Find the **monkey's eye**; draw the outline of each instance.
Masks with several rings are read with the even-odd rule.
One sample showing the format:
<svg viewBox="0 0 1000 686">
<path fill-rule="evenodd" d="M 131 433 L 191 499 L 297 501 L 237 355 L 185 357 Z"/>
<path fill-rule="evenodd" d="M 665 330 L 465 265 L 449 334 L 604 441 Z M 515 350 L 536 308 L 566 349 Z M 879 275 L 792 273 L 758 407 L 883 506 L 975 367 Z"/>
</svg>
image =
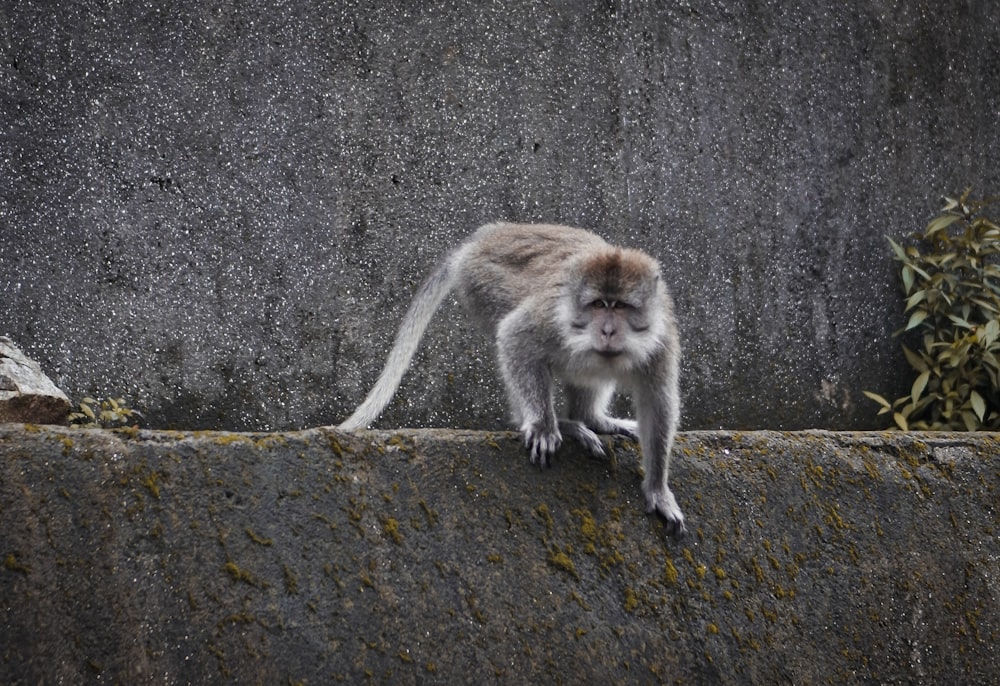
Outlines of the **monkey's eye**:
<svg viewBox="0 0 1000 686">
<path fill-rule="evenodd" d="M 621 311 L 630 311 L 636 309 L 635 305 L 628 302 L 620 301 L 611 301 L 606 304 L 606 306 L 614 310 Z"/>
<path fill-rule="evenodd" d="M 596 299 L 590 303 L 590 307 L 597 309 L 629 310 L 635 307 L 629 303 L 621 301 L 613 300 L 610 301 L 601 299 Z"/>
</svg>

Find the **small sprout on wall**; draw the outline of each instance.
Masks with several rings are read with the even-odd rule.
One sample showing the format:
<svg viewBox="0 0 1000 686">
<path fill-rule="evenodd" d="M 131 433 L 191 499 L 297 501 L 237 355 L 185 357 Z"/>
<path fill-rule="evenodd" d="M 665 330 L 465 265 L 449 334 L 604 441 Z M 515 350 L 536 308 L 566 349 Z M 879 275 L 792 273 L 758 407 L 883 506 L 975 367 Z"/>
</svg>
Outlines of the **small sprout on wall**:
<svg viewBox="0 0 1000 686">
<path fill-rule="evenodd" d="M 905 247 L 888 238 L 896 260 L 901 263 L 901 274 L 908 324 L 894 335 L 904 335 L 909 345 L 903 344 L 904 356 L 917 374 L 909 393 L 891 403 L 882 396 L 865 390 L 864 394 L 881 406 L 879 414 L 891 414 L 897 428 L 904 430 L 995 430 L 1000 428 L 1000 227 L 982 214 L 983 209 L 998 198 L 970 202 L 970 188 L 958 198 L 946 198 L 941 214 L 914 236 L 916 244 Z"/>
<path fill-rule="evenodd" d="M 89 428 L 115 428 L 134 424 L 135 420 L 143 416 L 140 412 L 127 406 L 123 398 L 96 399 L 91 397 L 84 397 L 79 404 L 79 409 L 69 414 L 69 424 Z"/>
</svg>

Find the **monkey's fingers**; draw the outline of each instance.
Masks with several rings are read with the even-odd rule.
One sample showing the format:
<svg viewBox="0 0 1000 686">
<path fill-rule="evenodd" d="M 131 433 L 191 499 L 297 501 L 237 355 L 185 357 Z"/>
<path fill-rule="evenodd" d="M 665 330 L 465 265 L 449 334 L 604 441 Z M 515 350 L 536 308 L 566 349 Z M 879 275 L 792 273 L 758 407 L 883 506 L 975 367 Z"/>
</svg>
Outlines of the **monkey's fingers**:
<svg viewBox="0 0 1000 686">
<path fill-rule="evenodd" d="M 524 431 L 525 439 L 525 446 L 530 450 L 530 460 L 532 464 L 538 464 L 543 467 L 549 465 L 549 457 L 561 446 L 562 438 L 558 431 L 547 431 L 534 427 L 529 427 Z"/>
<path fill-rule="evenodd" d="M 677 520 L 668 518 L 664 513 L 657 511 L 657 515 L 663 523 L 667 533 L 671 537 L 675 539 L 680 539 L 686 536 L 687 530 L 683 520 Z"/>
<path fill-rule="evenodd" d="M 682 538 L 687 532 L 683 515 L 671 491 L 667 490 L 665 493 L 653 494 L 647 494 L 647 513 L 655 513 L 663 522 L 668 534 L 675 539 Z"/>
</svg>

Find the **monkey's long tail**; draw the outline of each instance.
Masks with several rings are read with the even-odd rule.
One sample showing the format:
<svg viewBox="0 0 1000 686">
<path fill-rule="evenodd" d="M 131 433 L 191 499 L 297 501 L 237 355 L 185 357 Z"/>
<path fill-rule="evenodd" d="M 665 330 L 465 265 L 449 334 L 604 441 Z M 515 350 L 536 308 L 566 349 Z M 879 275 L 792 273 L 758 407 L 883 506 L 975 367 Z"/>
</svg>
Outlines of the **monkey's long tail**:
<svg viewBox="0 0 1000 686">
<path fill-rule="evenodd" d="M 422 337 L 433 315 L 444 298 L 453 288 L 456 278 L 456 252 L 443 260 L 421 286 L 411 303 L 397 334 L 385 366 L 379 378 L 363 402 L 350 417 L 337 427 L 342 430 L 353 430 L 367 427 L 379 416 L 393 396 L 418 347 Z"/>
</svg>

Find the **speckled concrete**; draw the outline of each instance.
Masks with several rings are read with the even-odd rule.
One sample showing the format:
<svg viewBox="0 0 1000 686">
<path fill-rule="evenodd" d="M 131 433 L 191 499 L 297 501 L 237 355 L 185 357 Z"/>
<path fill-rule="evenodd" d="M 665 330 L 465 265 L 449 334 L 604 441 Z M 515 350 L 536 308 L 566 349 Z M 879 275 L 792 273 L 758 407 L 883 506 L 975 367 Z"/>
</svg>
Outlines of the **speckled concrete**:
<svg viewBox="0 0 1000 686">
<path fill-rule="evenodd" d="M 563 222 L 597 230 L 611 240 L 644 248 L 663 261 L 676 298 L 686 353 L 683 369 L 686 428 L 853 428 L 878 426 L 864 388 L 893 397 L 911 382 L 892 332 L 903 320 L 886 234 L 903 237 L 933 217 L 939 195 L 973 185 L 986 196 L 1000 189 L 1000 51 L 995 47 L 999 17 L 990 3 L 856 2 L 653 3 L 649 2 L 314 2 L 299 0 L 146 3 L 21 1 L 0 7 L 0 334 L 10 335 L 70 396 L 123 395 L 158 428 L 288 429 L 333 423 L 347 415 L 375 378 L 407 300 L 433 260 L 479 224 L 497 219 Z M 381 426 L 422 425 L 485 428 L 504 427 L 505 412 L 488 342 L 446 312 Z"/>
</svg>

